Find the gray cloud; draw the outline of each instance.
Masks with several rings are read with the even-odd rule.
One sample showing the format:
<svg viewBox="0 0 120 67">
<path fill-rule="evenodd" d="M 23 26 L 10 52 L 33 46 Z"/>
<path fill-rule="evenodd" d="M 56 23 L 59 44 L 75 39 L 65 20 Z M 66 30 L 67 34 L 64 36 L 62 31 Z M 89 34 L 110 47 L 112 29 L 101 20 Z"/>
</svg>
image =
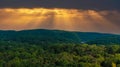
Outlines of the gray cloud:
<svg viewBox="0 0 120 67">
<path fill-rule="evenodd" d="M 0 8 L 19 8 L 23 7 L 28 8 L 43 7 L 50 8 L 67 8 L 82 9 L 88 9 L 103 10 L 120 10 L 120 0 L 0 0 Z"/>
</svg>

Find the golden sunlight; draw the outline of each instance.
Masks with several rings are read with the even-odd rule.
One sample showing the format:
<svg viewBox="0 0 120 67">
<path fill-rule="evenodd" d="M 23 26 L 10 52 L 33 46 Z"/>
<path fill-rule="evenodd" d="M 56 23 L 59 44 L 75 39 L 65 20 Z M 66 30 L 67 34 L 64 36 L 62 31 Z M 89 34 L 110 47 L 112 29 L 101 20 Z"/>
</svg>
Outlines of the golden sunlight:
<svg viewBox="0 0 120 67">
<path fill-rule="evenodd" d="M 5 9 L 0 9 L 0 29 L 9 30 L 15 30 L 32 29 L 40 29 L 42 28 L 47 29 L 45 28 L 50 29 L 58 29 L 62 30 L 79 31 L 84 31 L 101 32 L 108 32 L 112 33 L 114 32 L 109 29 L 114 29 L 115 32 L 113 33 L 118 33 L 118 28 L 119 30 L 118 26 L 117 26 L 107 19 L 106 20 L 106 16 L 107 10 L 105 14 L 105 11 L 83 10 L 71 9 L 59 9 L 55 8 L 53 9 L 39 8 L 35 8 L 31 9 L 25 8 L 14 9 L 10 8 L 3 8 Z"/>
</svg>

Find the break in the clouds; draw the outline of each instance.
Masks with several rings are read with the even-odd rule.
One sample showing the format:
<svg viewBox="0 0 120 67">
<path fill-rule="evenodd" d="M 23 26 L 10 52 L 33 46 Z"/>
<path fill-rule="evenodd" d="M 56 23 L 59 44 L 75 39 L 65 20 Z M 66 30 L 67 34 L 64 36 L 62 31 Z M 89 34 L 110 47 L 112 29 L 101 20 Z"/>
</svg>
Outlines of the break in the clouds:
<svg viewBox="0 0 120 67">
<path fill-rule="evenodd" d="M 49 29 L 58 29 L 62 30 L 79 31 L 93 32 L 97 32 L 114 33 L 120 33 L 120 21 L 119 16 L 120 18 L 120 12 L 118 11 L 113 10 L 113 11 L 104 10 L 102 11 L 91 10 L 71 9 L 60 9 L 56 8 L 52 9 L 53 8 L 48 9 L 44 8 L 35 8 L 31 9 L 25 8 L 20 8 L 16 9 L 10 8 L 2 8 L 4 9 L 0 9 L 0 29 L 5 30 L 15 30 L 32 29 L 42 29 L 40 28 Z"/>
<path fill-rule="evenodd" d="M 33 29 L 42 29 L 40 28 L 55 29 L 65 30 L 76 31 L 80 31 L 95 32 L 99 32 L 116 33 L 120 33 L 119 28 L 120 30 L 120 0 L 0 0 L 0 29 L 3 30 L 14 30 Z"/>
<path fill-rule="evenodd" d="M 120 6 L 119 3 L 120 5 L 120 0 L 0 0 L 0 8 L 24 8 L 22 7 L 27 8 L 37 8 L 41 7 L 48 8 L 65 8 L 80 9 L 85 9 L 89 10 L 87 9 L 102 10 L 120 10 Z"/>
</svg>

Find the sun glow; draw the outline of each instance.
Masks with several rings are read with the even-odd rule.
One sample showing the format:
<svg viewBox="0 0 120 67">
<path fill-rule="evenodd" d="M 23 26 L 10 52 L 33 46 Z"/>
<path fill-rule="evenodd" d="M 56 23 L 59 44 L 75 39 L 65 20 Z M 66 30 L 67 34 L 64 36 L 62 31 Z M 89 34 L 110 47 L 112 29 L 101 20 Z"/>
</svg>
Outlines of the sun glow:
<svg viewBox="0 0 120 67">
<path fill-rule="evenodd" d="M 118 31 L 119 28 L 110 21 L 107 19 L 106 19 L 105 15 L 108 13 L 104 11 L 98 12 L 100 11 L 90 10 L 85 10 L 69 9 L 59 9 L 55 8 L 53 9 L 39 8 L 35 8 L 31 9 L 25 8 L 14 9 L 10 8 L 6 8 L 4 9 L 0 9 L 0 29 L 15 30 L 32 29 L 38 28 L 37 29 L 43 28 L 52 29 L 72 30 L 73 31 L 89 31 L 102 32 L 100 31 L 107 32 L 111 32 L 110 29 L 115 29 L 113 30 Z"/>
</svg>

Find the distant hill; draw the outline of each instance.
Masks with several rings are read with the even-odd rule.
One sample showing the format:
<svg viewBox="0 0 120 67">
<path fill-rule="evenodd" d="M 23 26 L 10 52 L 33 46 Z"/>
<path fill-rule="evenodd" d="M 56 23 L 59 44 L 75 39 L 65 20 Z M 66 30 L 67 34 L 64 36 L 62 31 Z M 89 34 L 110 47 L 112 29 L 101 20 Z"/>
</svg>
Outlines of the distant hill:
<svg viewBox="0 0 120 67">
<path fill-rule="evenodd" d="M 22 42 L 35 44 L 50 43 L 81 43 L 96 44 L 120 44 L 120 35 L 110 34 L 101 33 L 87 32 L 72 32 L 68 31 L 54 30 L 38 29 L 34 29 L 36 30 L 30 30 L 14 31 L 2 31 L 1 29 L 0 34 L 0 40 L 3 41 L 13 41 Z"/>
<path fill-rule="evenodd" d="M 89 44 L 101 44 L 105 45 L 114 44 L 120 44 L 120 36 L 111 36 L 109 37 L 105 37 L 97 38 L 93 40 L 86 42 Z"/>
</svg>

